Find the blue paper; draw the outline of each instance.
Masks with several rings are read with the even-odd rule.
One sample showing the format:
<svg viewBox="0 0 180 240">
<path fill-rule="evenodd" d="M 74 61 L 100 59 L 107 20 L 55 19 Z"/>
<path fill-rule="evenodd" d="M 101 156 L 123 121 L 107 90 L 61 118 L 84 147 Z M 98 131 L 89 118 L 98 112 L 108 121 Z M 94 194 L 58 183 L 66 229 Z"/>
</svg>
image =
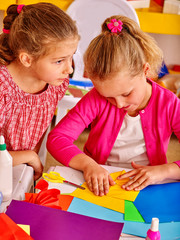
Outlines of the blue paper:
<svg viewBox="0 0 180 240">
<path fill-rule="evenodd" d="M 155 217 L 159 218 L 160 223 L 161 222 L 168 222 L 175 221 L 179 222 L 180 220 L 180 182 L 177 182 L 173 183 L 161 184 L 155 185 L 151 185 L 142 190 L 141 190 L 136 199 L 134 202 L 134 204 L 141 214 L 144 219 L 146 223 L 150 223 L 152 218 Z"/>
<path fill-rule="evenodd" d="M 146 233 L 150 227 L 151 224 L 143 223 L 138 222 L 124 221 L 124 214 L 105 208 L 86 201 L 74 197 L 68 210 L 68 211 L 92 217 L 110 221 L 119 222 L 124 222 L 124 226 L 122 232 L 124 233 L 133 235 L 146 238 Z M 173 222 L 169 223 L 160 223 L 160 227 L 161 239 L 164 240 L 176 240 L 180 239 L 180 222 Z"/>
</svg>

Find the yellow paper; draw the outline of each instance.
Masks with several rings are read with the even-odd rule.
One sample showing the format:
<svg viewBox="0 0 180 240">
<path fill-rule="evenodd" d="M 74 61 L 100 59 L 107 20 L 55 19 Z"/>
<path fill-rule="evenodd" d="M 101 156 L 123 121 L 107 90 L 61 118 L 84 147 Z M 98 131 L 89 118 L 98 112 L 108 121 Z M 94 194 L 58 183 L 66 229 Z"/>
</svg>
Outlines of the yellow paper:
<svg viewBox="0 0 180 240">
<path fill-rule="evenodd" d="M 108 194 L 101 197 L 99 196 L 94 195 L 94 193 L 89 190 L 87 186 L 86 182 L 81 186 L 85 187 L 85 190 L 79 189 L 79 188 L 74 191 L 74 192 L 69 195 L 82 199 L 100 206 L 111 209 L 118 212 L 124 213 L 124 200 L 134 201 L 137 196 L 139 192 L 140 191 L 128 191 L 121 188 L 121 186 L 129 180 L 129 178 L 120 180 L 117 180 L 117 177 L 124 173 L 125 173 L 124 169 L 123 171 L 112 173 L 110 174 L 113 179 L 116 183 L 115 185 L 110 187 L 109 192 Z"/>
<path fill-rule="evenodd" d="M 29 236 L 30 234 L 30 226 L 29 225 L 17 224 L 17 225 L 23 229 Z"/>
<path fill-rule="evenodd" d="M 124 200 L 116 198 L 110 197 L 109 197 L 106 195 L 102 196 L 102 197 L 94 195 L 94 193 L 89 190 L 85 182 L 82 186 L 86 188 L 85 190 L 80 189 L 78 188 L 72 193 L 70 195 L 87 201 L 100 206 L 113 210 L 119 212 L 124 213 Z"/>
<path fill-rule="evenodd" d="M 110 187 L 108 194 L 105 196 L 116 198 L 122 199 L 134 202 L 136 198 L 139 193 L 139 191 L 133 191 L 135 190 L 128 191 L 124 189 L 122 189 L 122 185 L 126 183 L 128 180 L 129 182 L 129 178 L 124 179 L 120 180 L 117 180 L 117 177 L 125 173 L 124 169 L 123 171 L 121 171 L 113 173 L 110 174 L 113 179 L 116 183 L 115 185 Z"/>
</svg>

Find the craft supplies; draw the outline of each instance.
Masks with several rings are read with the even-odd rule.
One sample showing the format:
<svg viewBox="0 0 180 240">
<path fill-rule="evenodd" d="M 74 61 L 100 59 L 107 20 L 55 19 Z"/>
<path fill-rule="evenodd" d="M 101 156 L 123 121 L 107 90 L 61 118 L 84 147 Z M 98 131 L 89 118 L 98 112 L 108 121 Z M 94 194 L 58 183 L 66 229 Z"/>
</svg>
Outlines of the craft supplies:
<svg viewBox="0 0 180 240">
<path fill-rule="evenodd" d="M 13 177 L 12 162 L 12 158 L 11 156 L 6 149 L 6 146 L 5 141 L 3 136 L 1 134 L 0 139 L 0 190 L 2 193 L 3 197 L 3 201 L 7 201 L 11 198 L 12 194 L 13 186 Z"/>
<path fill-rule="evenodd" d="M 157 218 L 152 218 L 151 226 L 149 230 L 147 231 L 147 235 L 146 240 L 160 240 L 161 238 L 161 236 L 159 230 L 159 219 Z"/>
<path fill-rule="evenodd" d="M 43 178 L 48 181 L 56 183 L 66 183 L 74 186 L 83 190 L 85 189 L 85 188 L 79 185 L 72 182 L 68 181 L 64 178 L 58 173 L 53 171 L 50 171 L 50 173 L 43 173 Z"/>
</svg>

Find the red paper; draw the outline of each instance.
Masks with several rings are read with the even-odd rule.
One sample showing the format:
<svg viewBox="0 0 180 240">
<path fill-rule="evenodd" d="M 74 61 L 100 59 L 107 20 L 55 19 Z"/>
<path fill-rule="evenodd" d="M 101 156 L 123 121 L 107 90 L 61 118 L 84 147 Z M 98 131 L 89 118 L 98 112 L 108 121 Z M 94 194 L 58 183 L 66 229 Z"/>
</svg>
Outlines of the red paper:
<svg viewBox="0 0 180 240">
<path fill-rule="evenodd" d="M 22 229 L 9 217 L 4 213 L 1 213 L 0 216 L 0 240 L 32 240 L 34 239 L 30 236 Z"/>
<path fill-rule="evenodd" d="M 35 188 L 41 190 L 39 193 L 25 193 L 25 201 L 28 202 L 44 206 L 60 209 L 67 211 L 71 202 L 73 198 L 72 196 L 68 195 L 62 195 L 60 194 L 60 190 L 56 189 L 49 189 L 48 191 L 48 184 L 45 180 L 41 179 L 37 184 Z"/>
</svg>

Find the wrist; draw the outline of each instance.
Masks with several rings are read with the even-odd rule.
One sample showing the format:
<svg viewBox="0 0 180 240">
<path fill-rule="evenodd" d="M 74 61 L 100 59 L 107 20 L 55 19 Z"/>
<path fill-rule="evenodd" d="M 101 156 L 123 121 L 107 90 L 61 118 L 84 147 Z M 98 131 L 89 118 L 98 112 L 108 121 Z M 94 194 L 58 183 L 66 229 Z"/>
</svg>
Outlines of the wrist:
<svg viewBox="0 0 180 240">
<path fill-rule="evenodd" d="M 165 172 L 166 176 L 165 174 L 166 177 L 165 178 L 177 180 L 180 179 L 180 167 L 175 163 L 169 163 L 165 165 L 167 166 L 166 167 L 167 171 Z"/>
</svg>

